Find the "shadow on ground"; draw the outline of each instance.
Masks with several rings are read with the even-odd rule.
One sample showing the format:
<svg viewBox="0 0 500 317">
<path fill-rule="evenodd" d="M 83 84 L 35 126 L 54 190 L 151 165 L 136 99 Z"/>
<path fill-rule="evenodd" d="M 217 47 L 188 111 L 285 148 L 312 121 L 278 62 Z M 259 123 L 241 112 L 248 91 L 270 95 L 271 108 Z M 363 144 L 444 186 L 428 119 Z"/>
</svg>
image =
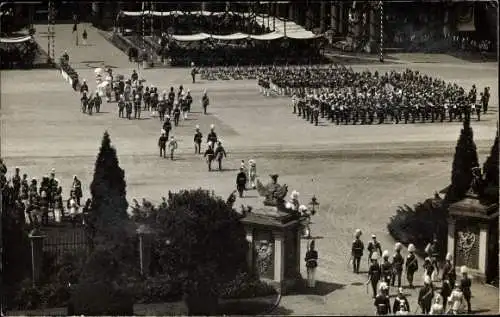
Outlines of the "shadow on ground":
<svg viewBox="0 0 500 317">
<path fill-rule="evenodd" d="M 309 295 L 326 296 L 337 290 L 344 288 L 346 286 L 343 284 L 334 283 L 322 281 L 316 281 L 316 285 L 314 288 L 310 288 L 306 287 L 306 280 L 303 285 L 296 290 L 286 295 Z"/>
<path fill-rule="evenodd" d="M 219 303 L 219 314 L 224 315 L 290 315 L 294 312 L 279 305 L 278 299 L 278 295 L 274 295 L 272 296 L 233 300 L 224 300 Z"/>
</svg>

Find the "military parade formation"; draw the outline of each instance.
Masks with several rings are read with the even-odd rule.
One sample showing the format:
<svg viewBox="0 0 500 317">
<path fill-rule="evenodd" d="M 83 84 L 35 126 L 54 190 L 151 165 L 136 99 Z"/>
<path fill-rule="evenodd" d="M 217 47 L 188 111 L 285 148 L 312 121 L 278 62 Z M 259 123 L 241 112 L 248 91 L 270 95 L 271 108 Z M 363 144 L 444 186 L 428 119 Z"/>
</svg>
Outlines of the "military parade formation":
<svg viewBox="0 0 500 317">
<path fill-rule="evenodd" d="M 394 247 L 394 252 L 391 257 L 389 250 L 382 251 L 382 246 L 377 240 L 375 235 L 372 235 L 372 240 L 368 242 L 366 249 L 368 253 L 368 279 L 366 283 L 368 294 L 368 287 L 371 286 L 372 296 L 377 315 L 387 315 L 391 313 L 398 315 L 416 314 L 420 306 L 421 313 L 434 315 L 443 314 L 459 314 L 466 308 L 467 313 L 471 314 L 471 280 L 468 274 L 468 269 L 465 265 L 460 267 L 461 278 L 457 279 L 456 270 L 452 255 L 448 253 L 445 258 L 445 263 L 441 264 L 439 260 L 441 256 L 437 240 L 432 241 L 425 249 L 426 256 L 422 265 L 424 285 L 418 290 L 417 306 L 412 313 L 410 309 L 410 304 L 403 291 L 403 271 L 406 271 L 406 280 L 410 289 L 414 289 L 414 275 L 419 269 L 418 259 L 415 253 L 416 249 L 413 244 L 408 244 L 408 253 L 405 258 L 402 254 L 402 244 L 397 242 Z M 358 228 L 355 232 L 355 238 L 352 243 L 351 254 L 349 261 L 352 265 L 353 273 L 360 274 L 360 267 L 365 249 L 364 244 L 361 239 L 362 233 Z M 390 301 L 390 289 L 393 287 L 397 288 L 397 294 L 391 307 Z M 441 281 L 441 287 L 436 286 Z"/>
</svg>

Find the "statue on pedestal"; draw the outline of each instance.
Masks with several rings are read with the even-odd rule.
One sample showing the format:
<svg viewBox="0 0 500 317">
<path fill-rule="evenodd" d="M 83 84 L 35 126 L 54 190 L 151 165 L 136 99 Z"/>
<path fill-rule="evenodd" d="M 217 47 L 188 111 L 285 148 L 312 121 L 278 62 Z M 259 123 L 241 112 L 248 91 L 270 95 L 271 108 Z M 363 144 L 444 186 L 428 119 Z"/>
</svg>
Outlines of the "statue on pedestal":
<svg viewBox="0 0 500 317">
<path fill-rule="evenodd" d="M 288 191 L 287 185 L 282 185 L 278 184 L 277 180 L 280 175 L 274 174 L 269 175 L 273 181 L 264 186 L 258 179 L 256 185 L 258 193 L 265 198 L 264 203 L 265 206 L 270 206 L 277 207 L 280 211 L 284 209 L 285 201 L 284 199 Z"/>
</svg>

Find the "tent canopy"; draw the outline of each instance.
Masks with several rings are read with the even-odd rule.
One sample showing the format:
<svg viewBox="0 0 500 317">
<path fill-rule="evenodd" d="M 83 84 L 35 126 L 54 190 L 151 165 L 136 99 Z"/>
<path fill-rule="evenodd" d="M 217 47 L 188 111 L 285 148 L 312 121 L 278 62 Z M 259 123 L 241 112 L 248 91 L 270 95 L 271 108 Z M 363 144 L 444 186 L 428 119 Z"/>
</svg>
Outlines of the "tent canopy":
<svg viewBox="0 0 500 317">
<path fill-rule="evenodd" d="M 249 39 L 257 40 L 262 41 L 268 41 L 275 40 L 283 38 L 288 38 L 300 40 L 307 40 L 322 37 L 322 35 L 316 35 L 311 32 L 305 33 L 307 32 L 289 33 L 285 34 L 280 32 L 272 32 L 267 34 L 257 35 L 253 35 L 242 33 L 236 33 L 228 35 L 213 35 L 205 33 L 200 33 L 189 35 L 172 35 L 172 38 L 177 41 L 200 41 L 205 40 L 210 38 L 220 40 L 227 41 Z"/>
<path fill-rule="evenodd" d="M 0 38 L 0 43 L 22 43 L 28 41 L 32 39 L 32 36 L 25 36 L 21 37 L 5 38 Z"/>
</svg>

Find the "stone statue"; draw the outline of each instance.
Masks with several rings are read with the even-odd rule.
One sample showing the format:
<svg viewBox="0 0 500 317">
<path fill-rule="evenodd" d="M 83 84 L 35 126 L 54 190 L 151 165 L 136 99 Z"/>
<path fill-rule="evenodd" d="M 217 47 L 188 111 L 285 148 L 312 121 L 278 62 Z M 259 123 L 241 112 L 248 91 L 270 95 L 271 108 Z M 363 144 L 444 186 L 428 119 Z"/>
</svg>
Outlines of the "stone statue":
<svg viewBox="0 0 500 317">
<path fill-rule="evenodd" d="M 287 185 L 282 185 L 278 184 L 277 180 L 280 175 L 274 174 L 270 175 L 272 182 L 264 186 L 258 179 L 256 185 L 259 195 L 265 197 L 264 204 L 266 206 L 271 206 L 278 207 L 279 210 L 284 209 L 285 200 L 284 199 L 287 194 L 288 190 Z"/>
</svg>

